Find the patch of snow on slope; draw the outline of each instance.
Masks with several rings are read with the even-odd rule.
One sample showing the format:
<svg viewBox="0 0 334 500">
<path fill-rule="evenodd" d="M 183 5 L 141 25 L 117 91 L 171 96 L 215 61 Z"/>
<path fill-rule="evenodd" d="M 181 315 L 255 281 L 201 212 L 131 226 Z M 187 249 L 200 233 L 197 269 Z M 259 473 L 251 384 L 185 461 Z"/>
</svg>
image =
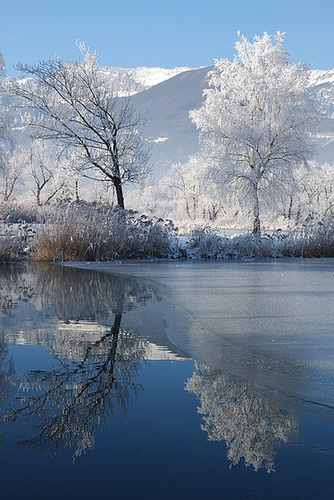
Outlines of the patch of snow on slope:
<svg viewBox="0 0 334 500">
<path fill-rule="evenodd" d="M 167 137 L 160 137 L 156 138 L 148 138 L 147 141 L 153 143 L 161 143 L 169 140 L 169 138 Z"/>
<path fill-rule="evenodd" d="M 172 69 L 168 69 L 160 67 L 146 68 L 148 67 L 140 67 L 138 68 L 128 69 L 128 74 L 137 82 L 148 88 L 158 84 L 183 72 L 193 70 L 189 67 L 177 67 Z"/>
<path fill-rule="evenodd" d="M 334 84 L 334 69 L 330 69 L 332 70 L 312 70 L 310 73 L 310 86 L 314 86 L 326 84 Z"/>
<path fill-rule="evenodd" d="M 111 81 L 115 92 L 120 96 L 129 95 L 133 95 L 148 89 L 181 73 L 192 70 L 194 68 L 184 67 L 177 67 L 172 69 L 168 69 L 160 67 L 145 67 L 131 68 L 109 67 L 104 66 L 100 68 L 100 72 L 106 80 Z"/>
</svg>

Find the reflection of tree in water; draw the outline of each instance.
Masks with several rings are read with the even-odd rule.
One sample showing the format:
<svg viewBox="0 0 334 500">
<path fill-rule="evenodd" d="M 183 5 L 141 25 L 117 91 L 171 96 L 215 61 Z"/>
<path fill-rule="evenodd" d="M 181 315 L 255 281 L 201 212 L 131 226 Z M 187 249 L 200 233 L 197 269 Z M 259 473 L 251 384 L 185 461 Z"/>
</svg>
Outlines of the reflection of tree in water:
<svg viewBox="0 0 334 500">
<path fill-rule="evenodd" d="M 18 400 L 21 405 L 6 412 L 5 420 L 11 423 L 20 420 L 33 422 L 35 437 L 28 439 L 21 438 L 17 445 L 19 447 L 33 447 L 54 455 L 61 448 L 67 446 L 74 448 L 74 457 L 80 456 L 82 452 L 94 446 L 94 431 L 103 427 L 118 407 L 125 415 L 132 396 L 136 395 L 140 387 L 135 382 L 140 362 L 144 358 L 145 344 L 120 329 L 121 315 L 117 314 L 114 323 L 100 339 L 86 347 L 85 357 L 80 361 L 59 360 L 60 364 L 58 368 L 51 371 L 33 371 L 21 377 Z"/>
<path fill-rule="evenodd" d="M 30 284 L 22 277 L 25 270 L 25 266 L 16 265 L 12 266 L 7 266 L 1 267 L 0 278 L 0 314 L 11 316 L 12 314 L 13 302 L 16 300 L 26 301 L 30 300 L 33 295 L 33 291 Z"/>
<path fill-rule="evenodd" d="M 13 362 L 11 357 L 9 356 L 8 349 L 6 345 L 3 341 L 3 337 L 0 337 L 0 401 L 8 401 L 10 392 L 12 387 L 12 379 L 14 372 Z"/>
<path fill-rule="evenodd" d="M 103 319 L 105 326 L 96 327 L 93 338 L 77 338 L 75 329 L 65 339 L 60 335 L 45 340 L 57 359 L 56 367 L 48 371 L 33 371 L 19 377 L 19 387 L 16 404 L 5 412 L 5 418 L 8 423 L 23 421 L 32 425 L 33 437 L 27 439 L 21 438 L 17 444 L 18 447 L 32 447 L 54 454 L 61 448 L 67 446 L 74 448 L 74 457 L 80 456 L 82 452 L 94 446 L 94 431 L 105 426 L 109 419 L 118 408 L 124 415 L 132 397 L 136 395 L 140 389 L 135 380 L 141 361 L 145 358 L 145 342 L 123 329 L 121 325 L 123 313 L 151 300 L 160 300 L 159 294 L 148 284 L 134 280 L 96 273 L 87 273 L 73 269 L 52 268 L 43 266 L 38 269 L 36 274 L 25 274 L 25 279 L 33 291 L 32 299 L 43 315 L 56 314 L 59 320 L 66 322 Z"/>
<path fill-rule="evenodd" d="M 256 471 L 263 467 L 269 472 L 275 471 L 274 458 L 282 442 L 286 442 L 296 431 L 297 427 L 293 417 L 278 408 L 272 403 L 257 395 L 252 391 L 247 382 L 221 371 L 211 369 L 204 365 L 196 365 L 195 372 L 187 382 L 186 389 L 200 398 L 201 405 L 197 411 L 203 415 L 204 424 L 200 427 L 208 433 L 208 439 L 212 441 L 226 441 L 227 455 L 232 465 L 236 465 L 243 457 L 246 466 L 252 465 Z"/>
<path fill-rule="evenodd" d="M 0 278 L 0 305 L 4 314 L 8 314 L 11 306 L 14 301 L 32 302 L 37 310 L 46 315 L 54 315 L 62 320 L 107 319 L 111 312 L 115 313 L 119 308 L 119 303 L 121 299 L 123 312 L 131 310 L 138 304 L 144 305 L 148 302 L 154 300 L 161 300 L 159 290 L 152 285 L 142 281 L 113 275 L 57 266 L 38 264 L 40 265 L 11 266 L 1 269 Z"/>
<path fill-rule="evenodd" d="M 0 337 L 0 402 L 8 401 L 9 399 L 10 392 L 12 388 L 12 381 L 14 373 L 13 361 L 12 360 L 8 353 L 8 349 L 6 345 L 3 341 L 3 338 Z M 2 434 L 0 432 L 0 451 L 1 449 Z"/>
<path fill-rule="evenodd" d="M 40 309 L 51 309 L 61 320 L 107 319 L 111 311 L 115 315 L 120 309 L 125 312 L 134 309 L 138 304 L 143 305 L 153 300 L 160 300 L 160 295 L 158 290 L 146 282 L 119 276 L 71 268 L 64 268 L 56 266 L 41 265 L 34 268 L 35 283 L 34 288 L 36 304 Z"/>
</svg>

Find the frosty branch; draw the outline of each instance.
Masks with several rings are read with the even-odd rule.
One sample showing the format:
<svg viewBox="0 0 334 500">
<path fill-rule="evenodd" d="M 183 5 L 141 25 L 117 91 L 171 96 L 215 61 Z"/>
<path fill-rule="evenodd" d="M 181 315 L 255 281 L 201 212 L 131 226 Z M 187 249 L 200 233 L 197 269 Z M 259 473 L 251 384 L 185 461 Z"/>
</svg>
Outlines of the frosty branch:
<svg viewBox="0 0 334 500">
<path fill-rule="evenodd" d="M 212 159 L 213 169 L 218 169 L 224 172 L 225 181 L 237 181 L 246 194 L 246 198 L 253 215 L 253 235 L 260 235 L 260 207 L 261 203 L 260 190 L 278 183 L 292 173 L 294 169 L 309 159 L 312 153 L 311 137 L 317 117 L 309 108 L 309 72 L 306 66 L 292 64 L 284 47 L 284 35 L 278 32 L 273 39 L 265 32 L 262 38 L 256 36 L 253 43 L 248 42 L 243 36 L 236 44 L 237 53 L 234 61 L 218 60 L 214 68 L 209 74 L 209 89 L 204 92 L 205 100 L 201 108 L 190 112 L 190 116 L 200 131 L 203 148 L 208 157 Z"/>
</svg>

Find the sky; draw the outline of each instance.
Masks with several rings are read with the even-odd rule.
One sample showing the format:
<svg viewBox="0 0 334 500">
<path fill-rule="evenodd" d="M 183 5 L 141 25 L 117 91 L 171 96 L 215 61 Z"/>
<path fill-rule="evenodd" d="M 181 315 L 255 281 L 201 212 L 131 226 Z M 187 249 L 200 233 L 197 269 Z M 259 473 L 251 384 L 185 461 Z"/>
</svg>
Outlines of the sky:
<svg viewBox="0 0 334 500">
<path fill-rule="evenodd" d="M 171 68 L 179 66 L 199 67 L 212 65 L 215 59 L 225 58 L 232 59 L 235 53 L 234 45 L 238 38 L 238 31 L 250 40 L 256 35 L 262 35 L 265 31 L 272 35 L 278 31 L 285 32 L 285 48 L 290 53 L 292 62 L 309 62 L 314 69 L 332 69 L 334 65 L 334 0 L 139 0 L 0 0 L 0 51 L 4 56 L 7 76 L 18 74 L 12 67 L 19 62 L 34 63 L 56 56 L 68 61 L 76 60 L 79 55 L 75 40 L 81 40 L 93 51 L 98 52 L 101 65 L 129 68 L 142 66 Z"/>
</svg>

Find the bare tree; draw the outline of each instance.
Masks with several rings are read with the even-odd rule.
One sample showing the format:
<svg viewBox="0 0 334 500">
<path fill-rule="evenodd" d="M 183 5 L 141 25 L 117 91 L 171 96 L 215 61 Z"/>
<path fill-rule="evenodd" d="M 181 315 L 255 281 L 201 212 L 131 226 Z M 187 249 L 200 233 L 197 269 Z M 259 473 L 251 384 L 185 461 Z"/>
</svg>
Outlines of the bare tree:
<svg viewBox="0 0 334 500">
<path fill-rule="evenodd" d="M 23 169 L 24 163 L 24 152 L 23 148 L 19 146 L 14 148 L 14 149 L 8 144 L 2 148 L 2 167 L 0 171 L 0 193 L 2 196 L 4 202 L 9 202 L 13 194 L 15 188 L 20 177 Z"/>
<path fill-rule="evenodd" d="M 25 164 L 32 182 L 32 186 L 30 190 L 38 205 L 49 203 L 53 199 L 63 190 L 66 184 L 67 177 L 61 162 L 62 151 L 53 145 L 47 146 L 43 140 L 30 140 L 29 146 L 26 152 Z"/>
<path fill-rule="evenodd" d="M 25 116 L 25 124 L 35 127 L 38 137 L 45 139 L 52 139 L 71 149 L 76 149 L 81 157 L 80 172 L 90 178 L 92 170 L 102 175 L 103 180 L 111 181 L 116 193 L 118 205 L 124 209 L 123 183 L 128 182 L 135 182 L 148 172 L 149 152 L 145 148 L 139 128 L 143 123 L 142 118 L 131 108 L 129 99 L 117 97 L 109 83 L 102 79 L 98 66 L 98 57 L 87 50 L 83 44 L 77 44 L 84 58 L 68 64 L 58 58 L 40 62 L 34 65 L 18 64 L 17 69 L 21 71 L 22 77 L 31 77 L 21 82 L 11 85 L 11 94 L 21 98 L 21 107 L 30 111 Z"/>
</svg>

